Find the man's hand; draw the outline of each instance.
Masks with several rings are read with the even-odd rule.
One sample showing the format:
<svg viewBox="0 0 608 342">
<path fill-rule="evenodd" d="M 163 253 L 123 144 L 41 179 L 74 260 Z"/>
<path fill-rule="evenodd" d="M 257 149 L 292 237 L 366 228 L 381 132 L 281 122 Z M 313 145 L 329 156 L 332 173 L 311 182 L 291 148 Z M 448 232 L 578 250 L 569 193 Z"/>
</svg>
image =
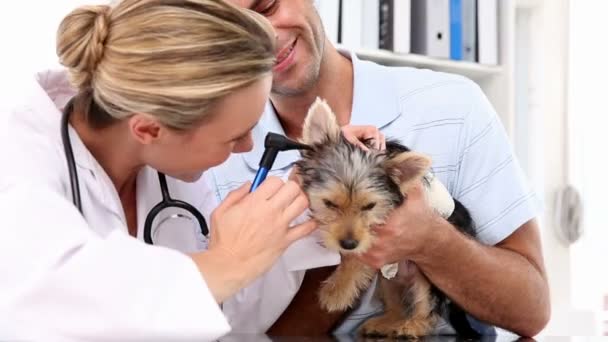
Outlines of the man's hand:
<svg viewBox="0 0 608 342">
<path fill-rule="evenodd" d="M 346 125 L 341 128 L 343 137 L 352 144 L 356 145 L 367 152 L 370 149 L 363 142 L 370 141 L 373 148 L 379 150 L 386 150 L 386 143 L 384 134 L 375 126 L 366 126 Z"/>
<path fill-rule="evenodd" d="M 411 188 L 408 192 L 405 202 L 391 213 L 385 224 L 375 228 L 376 240 L 370 249 L 359 257 L 365 264 L 378 269 L 385 265 L 405 260 L 409 260 L 418 254 L 422 253 L 429 236 L 432 232 L 433 226 L 440 223 L 445 220 L 436 213 L 428 204 L 426 200 L 422 183 L 419 183 Z"/>
</svg>

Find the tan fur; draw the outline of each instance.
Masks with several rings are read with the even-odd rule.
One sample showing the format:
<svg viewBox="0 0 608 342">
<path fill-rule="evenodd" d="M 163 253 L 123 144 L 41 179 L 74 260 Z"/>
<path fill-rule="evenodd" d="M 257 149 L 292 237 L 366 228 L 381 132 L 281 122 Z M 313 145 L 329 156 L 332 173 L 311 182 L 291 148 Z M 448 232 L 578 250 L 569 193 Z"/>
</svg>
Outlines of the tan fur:
<svg viewBox="0 0 608 342">
<path fill-rule="evenodd" d="M 342 311 L 350 308 L 359 296 L 362 290 L 368 287 L 375 273 L 373 269 L 361 263 L 358 259 L 352 256 L 344 256 L 341 263 L 336 270 L 323 284 L 320 290 L 319 297 L 321 303 L 324 308 L 330 312 L 335 311 Z"/>
<path fill-rule="evenodd" d="M 431 165 L 431 160 L 429 157 L 419 153 L 413 152 L 406 152 L 399 155 L 387 162 L 386 168 L 394 170 L 393 175 L 392 175 L 398 184 L 401 184 L 402 192 L 414 184 L 414 182 L 419 181 L 428 171 Z"/>
<path fill-rule="evenodd" d="M 431 285 L 428 280 L 418 269 L 403 283 L 383 278 L 379 278 L 380 294 L 385 307 L 385 313 L 381 316 L 373 318 L 364 323 L 360 330 L 363 335 L 374 335 L 387 336 L 395 338 L 404 336 L 413 337 L 428 335 L 432 331 L 437 319 L 432 311 L 433 307 L 430 294 L 431 289 Z"/>
<path fill-rule="evenodd" d="M 317 191 L 313 191 L 309 194 L 312 207 L 323 207 L 322 200 L 326 199 L 337 205 L 337 210 L 324 210 L 315 212 L 315 219 L 321 222 L 322 233 L 325 237 L 324 242 L 328 248 L 340 251 L 339 240 L 350 237 L 360 242 L 357 248 L 351 251 L 341 251 L 345 253 L 359 253 L 363 252 L 369 248 L 373 242 L 374 237 L 369 227 L 375 225 L 383 224 L 389 212 L 389 209 L 383 210 L 382 208 L 387 206 L 384 199 L 374 194 L 361 191 L 351 193 L 344 187 L 340 184 L 335 184 L 328 188 Z M 376 203 L 377 208 L 372 211 L 362 211 L 361 208 L 371 203 Z"/>
<path fill-rule="evenodd" d="M 323 181 L 323 186 L 309 186 L 306 190 L 314 218 L 319 222 L 326 247 L 340 252 L 343 260 L 336 270 L 322 285 L 319 292 L 319 299 L 323 308 L 331 312 L 345 310 L 353 306 L 362 292 L 366 289 L 377 272 L 360 262 L 356 255 L 367 251 L 373 243 L 375 238 L 373 226 L 383 224 L 395 205 L 388 197 L 395 196 L 382 191 L 372 191 L 375 185 L 371 183 L 370 174 L 364 174 L 365 167 L 369 167 L 371 159 L 351 151 L 349 169 L 343 169 L 340 156 L 336 157 L 337 163 L 329 164 L 332 168 L 332 176 Z M 399 337 L 406 336 L 410 337 L 427 335 L 431 332 L 436 322 L 431 295 L 431 285 L 426 277 L 417 270 L 404 283 L 388 280 L 380 276 L 378 292 L 385 305 L 385 313 L 381 316 L 369 320 L 361 327 L 361 333 L 366 334 Z M 403 195 L 426 174 L 431 164 L 430 157 L 414 152 L 403 152 L 383 161 L 381 167 L 399 186 Z M 317 100 L 311 108 L 305 122 L 302 142 L 309 144 L 330 145 L 339 144 L 340 130 L 333 113 L 325 101 Z M 357 246 L 347 250 L 340 245 L 345 239 L 356 240 Z M 307 166 L 310 169 L 318 169 L 318 160 L 312 158 Z M 364 208 L 373 203 L 373 210 Z M 353 166 L 361 166 L 360 170 Z M 377 151 L 371 153 L 383 153 Z"/>
</svg>

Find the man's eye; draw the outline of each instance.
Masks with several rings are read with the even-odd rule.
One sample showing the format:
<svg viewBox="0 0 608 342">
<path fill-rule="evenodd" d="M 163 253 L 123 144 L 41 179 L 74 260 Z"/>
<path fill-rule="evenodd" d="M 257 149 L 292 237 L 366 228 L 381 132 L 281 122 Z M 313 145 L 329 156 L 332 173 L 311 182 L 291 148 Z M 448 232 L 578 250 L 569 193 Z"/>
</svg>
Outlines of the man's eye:
<svg viewBox="0 0 608 342">
<path fill-rule="evenodd" d="M 273 14 L 276 10 L 278 4 L 278 0 L 271 0 L 263 3 L 255 9 L 255 11 L 265 16 L 269 16 Z"/>
</svg>

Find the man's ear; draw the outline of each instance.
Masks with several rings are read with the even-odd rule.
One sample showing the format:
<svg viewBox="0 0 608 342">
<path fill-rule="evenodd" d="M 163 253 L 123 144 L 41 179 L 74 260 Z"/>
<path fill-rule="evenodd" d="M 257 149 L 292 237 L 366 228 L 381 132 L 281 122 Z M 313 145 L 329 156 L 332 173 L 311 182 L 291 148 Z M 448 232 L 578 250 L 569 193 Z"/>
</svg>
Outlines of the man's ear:
<svg viewBox="0 0 608 342">
<path fill-rule="evenodd" d="M 385 163 L 385 167 L 389 172 L 389 174 L 401 187 L 408 186 L 415 181 L 420 180 L 427 173 L 431 166 L 432 161 L 428 156 L 418 153 L 409 151 L 400 153 L 389 159 Z"/>
<path fill-rule="evenodd" d="M 135 114 L 128 119 L 128 123 L 129 129 L 132 135 L 136 140 L 142 144 L 147 145 L 160 138 L 162 133 L 161 131 L 166 128 L 161 125 L 154 117 L 144 114 Z"/>
<path fill-rule="evenodd" d="M 309 109 L 304 124 L 302 136 L 302 143 L 307 144 L 318 144 L 330 141 L 335 142 L 339 140 L 341 132 L 335 115 L 325 100 L 318 98 Z"/>
</svg>

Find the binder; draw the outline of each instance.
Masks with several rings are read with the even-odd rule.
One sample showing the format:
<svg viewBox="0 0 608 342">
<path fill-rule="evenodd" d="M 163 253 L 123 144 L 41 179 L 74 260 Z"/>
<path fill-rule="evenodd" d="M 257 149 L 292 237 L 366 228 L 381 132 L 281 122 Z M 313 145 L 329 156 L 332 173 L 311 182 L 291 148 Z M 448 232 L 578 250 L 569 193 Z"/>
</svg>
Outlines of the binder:
<svg viewBox="0 0 608 342">
<path fill-rule="evenodd" d="M 394 0 L 380 0 L 379 5 L 379 36 L 379 48 L 392 51 L 394 46 L 393 44 L 394 38 Z"/>
<path fill-rule="evenodd" d="M 463 56 L 463 33 L 462 35 L 463 27 L 462 28 L 463 23 L 462 0 L 450 0 L 450 58 L 453 60 L 462 60 Z"/>
<path fill-rule="evenodd" d="M 363 11 L 363 0 L 343 0 L 341 6 L 342 6 L 341 21 L 341 42 L 347 49 L 358 49 L 362 47 L 362 33 Z"/>
<path fill-rule="evenodd" d="M 406 54 L 411 52 L 411 0 L 393 0 L 393 48 L 394 52 L 399 53 Z"/>
<path fill-rule="evenodd" d="M 463 60 L 471 62 L 477 62 L 478 58 L 477 47 L 477 0 L 462 0 L 462 36 L 463 50 L 462 52 Z"/>
<path fill-rule="evenodd" d="M 339 41 L 339 27 L 340 5 L 340 0 L 315 0 L 315 5 L 320 16 L 324 27 L 325 33 L 328 38 L 333 44 L 337 44 Z"/>
<path fill-rule="evenodd" d="M 498 64 L 498 7 L 497 0 L 482 0 L 477 1 L 478 27 L 478 43 L 479 63 L 483 64 L 494 65 Z"/>
<path fill-rule="evenodd" d="M 375 49 L 382 48 L 380 45 L 380 2 L 384 0 L 363 0 L 362 17 L 362 47 L 368 49 Z"/>
<path fill-rule="evenodd" d="M 411 9 L 412 13 L 411 21 L 412 25 L 412 52 L 434 57 L 445 58 L 450 58 L 450 0 L 412 0 L 412 5 Z"/>
</svg>

